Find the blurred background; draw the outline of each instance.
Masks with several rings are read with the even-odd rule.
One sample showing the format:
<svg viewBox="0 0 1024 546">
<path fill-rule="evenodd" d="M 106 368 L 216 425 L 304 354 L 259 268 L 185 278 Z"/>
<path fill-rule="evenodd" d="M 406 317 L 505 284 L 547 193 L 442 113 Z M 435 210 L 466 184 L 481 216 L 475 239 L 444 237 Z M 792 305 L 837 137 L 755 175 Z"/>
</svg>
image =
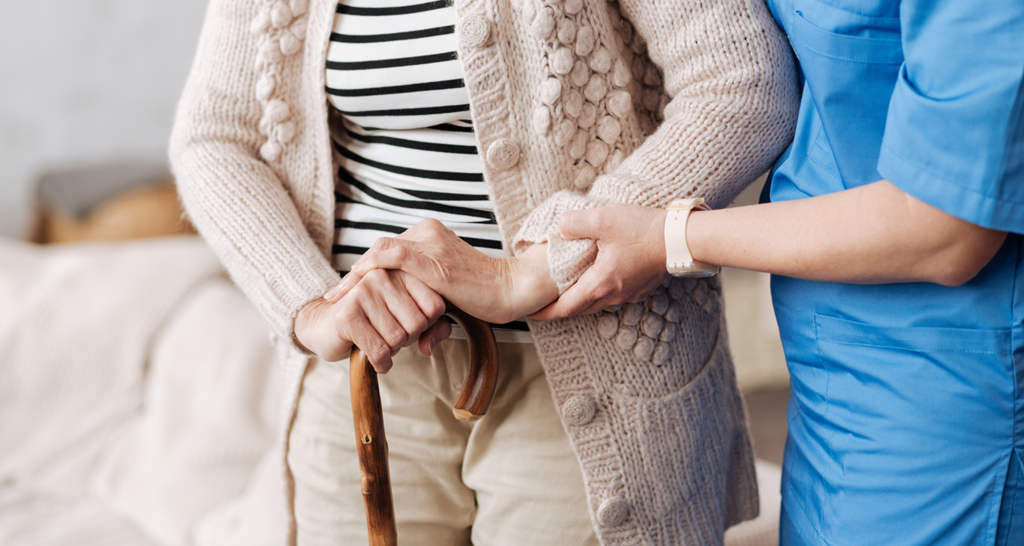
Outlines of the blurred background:
<svg viewBox="0 0 1024 546">
<path fill-rule="evenodd" d="M 166 147 L 179 94 L 191 64 L 207 0 L 36 0 L 4 3 L 0 24 L 0 359 L 0 545 L 277 545 L 283 523 L 277 495 L 281 488 L 278 455 L 271 452 L 277 430 L 277 369 L 262 319 L 224 275 L 214 258 L 182 215 L 166 163 Z M 789 383 L 770 301 L 768 276 L 729 268 L 722 273 L 730 340 L 763 478 L 762 503 L 769 527 L 777 506 L 778 471 L 786 434 L 785 408 Z M 734 206 L 756 203 L 763 177 L 741 194 Z M 759 527 L 748 536 L 775 536 Z"/>
<path fill-rule="evenodd" d="M 163 162 L 175 105 L 192 60 L 206 5 L 205 0 L 177 0 L 171 3 L 148 0 L 35 0 L 28 2 L 4 2 L 0 25 L 0 68 L 3 74 L 0 90 L 0 236 L 19 237 L 28 229 L 37 179 L 47 172 L 113 163 Z"/>
</svg>

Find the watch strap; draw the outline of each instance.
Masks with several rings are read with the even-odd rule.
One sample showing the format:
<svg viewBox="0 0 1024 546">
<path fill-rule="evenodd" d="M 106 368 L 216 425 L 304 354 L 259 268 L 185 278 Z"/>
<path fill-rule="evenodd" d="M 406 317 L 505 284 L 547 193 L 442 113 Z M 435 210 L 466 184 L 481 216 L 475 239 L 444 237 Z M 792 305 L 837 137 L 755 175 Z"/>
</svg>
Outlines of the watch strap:
<svg viewBox="0 0 1024 546">
<path fill-rule="evenodd" d="M 693 210 L 712 210 L 704 202 L 703 198 L 676 199 L 667 208 L 667 213 L 664 228 L 664 236 L 666 251 L 666 269 L 673 276 L 703 277 L 716 275 L 720 270 L 718 266 L 694 260 L 688 246 L 686 239 L 686 228 L 689 217 Z"/>
</svg>

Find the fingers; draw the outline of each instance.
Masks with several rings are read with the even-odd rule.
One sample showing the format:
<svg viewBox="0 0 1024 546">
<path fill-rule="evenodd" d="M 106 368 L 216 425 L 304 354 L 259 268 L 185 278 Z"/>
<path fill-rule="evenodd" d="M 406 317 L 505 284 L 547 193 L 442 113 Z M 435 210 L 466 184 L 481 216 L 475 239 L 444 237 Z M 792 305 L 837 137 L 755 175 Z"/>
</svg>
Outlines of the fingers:
<svg viewBox="0 0 1024 546">
<path fill-rule="evenodd" d="M 352 266 L 341 282 L 325 294 L 324 298 L 332 303 L 336 303 L 361 281 L 366 274 L 377 269 L 401 269 L 404 263 L 409 266 L 411 253 L 408 242 L 386 237 L 377 239 L 371 248 L 358 259 Z"/>
<path fill-rule="evenodd" d="M 596 239 L 598 235 L 602 232 L 600 226 L 606 212 L 606 207 L 599 207 L 593 209 L 569 211 L 563 214 L 559 221 L 559 229 L 561 238 L 567 240 L 582 239 L 587 238 Z"/>
<path fill-rule="evenodd" d="M 351 339 L 366 355 L 378 373 L 386 373 L 391 367 L 391 356 L 407 342 L 409 337 L 402 322 L 415 326 L 415 318 L 409 318 L 413 313 L 408 307 L 416 308 L 415 304 L 402 287 L 396 287 L 387 271 L 374 271 L 369 274 L 338 302 L 339 309 L 336 319 L 336 326 L 340 336 Z"/>
<path fill-rule="evenodd" d="M 359 348 L 367 357 L 377 373 L 383 374 L 388 372 L 392 367 L 392 348 L 388 343 L 378 332 L 375 326 L 365 316 L 344 318 L 346 314 L 339 314 L 339 321 L 346 322 L 346 333 L 338 337 L 348 337 L 352 339 L 352 345 Z"/>
<path fill-rule="evenodd" d="M 345 276 L 336 286 L 328 291 L 322 298 L 326 300 L 330 303 L 336 303 L 343 297 L 361 280 L 362 276 L 353 272 L 349 272 Z"/>
<path fill-rule="evenodd" d="M 351 266 L 350 270 L 338 284 L 324 295 L 324 299 L 332 303 L 336 303 L 361 281 L 364 276 L 371 271 L 378 269 L 389 269 L 400 268 L 404 255 L 392 255 L 395 248 L 402 248 L 391 238 L 383 237 L 377 239 L 371 248 L 365 253 Z"/>
<path fill-rule="evenodd" d="M 438 320 L 419 337 L 418 346 L 420 353 L 424 356 L 430 356 L 434 347 L 442 341 L 450 337 L 452 332 L 452 325 L 446 320 Z"/>
<path fill-rule="evenodd" d="M 389 273 L 396 287 L 403 291 L 414 305 L 402 305 L 398 310 L 401 316 L 395 314 L 410 337 L 414 337 L 425 331 L 443 315 L 446 306 L 443 298 L 425 284 L 409 274 L 401 271 L 393 271 Z"/>
<path fill-rule="evenodd" d="M 538 320 L 552 320 L 596 312 L 612 304 L 608 297 L 610 291 L 600 285 L 600 275 L 594 272 L 595 267 L 593 267 L 583 274 L 577 282 L 566 290 L 556 301 L 529 317 Z"/>
<path fill-rule="evenodd" d="M 375 269 L 400 269 L 416 254 L 410 251 L 414 248 L 415 242 L 395 238 L 383 237 L 377 239 L 370 249 L 359 258 L 352 267 L 350 271 L 364 274 Z"/>
<path fill-rule="evenodd" d="M 349 339 L 364 352 L 378 373 L 386 373 L 392 366 L 391 357 L 404 347 L 416 342 L 420 335 L 431 327 L 444 312 L 445 306 L 444 300 L 424 284 L 408 274 L 398 271 L 376 270 L 366 274 L 363 279 L 340 300 L 336 324 L 340 337 Z M 443 334 L 437 341 L 447 336 L 442 329 L 434 333 Z"/>
<path fill-rule="evenodd" d="M 634 274 L 621 275 L 621 270 L 614 265 L 621 260 L 614 257 L 610 258 L 606 255 L 599 255 L 593 266 L 588 270 L 554 302 L 530 317 L 537 320 L 548 320 L 595 313 L 610 306 L 631 302 L 643 302 L 661 283 L 666 275 L 655 275 L 649 278 Z"/>
<path fill-rule="evenodd" d="M 417 276 L 423 276 L 432 272 L 430 263 L 417 248 L 418 242 L 394 238 L 383 237 L 376 240 L 372 247 L 355 262 L 340 283 L 325 294 L 324 298 L 333 303 L 338 301 L 343 297 L 353 288 L 370 272 L 378 269 L 403 270 L 410 272 Z"/>
<path fill-rule="evenodd" d="M 431 241 L 442 242 L 446 240 L 458 239 L 455 233 L 438 220 L 429 218 L 419 222 L 419 223 L 402 233 L 396 238 L 411 241 Z"/>
</svg>

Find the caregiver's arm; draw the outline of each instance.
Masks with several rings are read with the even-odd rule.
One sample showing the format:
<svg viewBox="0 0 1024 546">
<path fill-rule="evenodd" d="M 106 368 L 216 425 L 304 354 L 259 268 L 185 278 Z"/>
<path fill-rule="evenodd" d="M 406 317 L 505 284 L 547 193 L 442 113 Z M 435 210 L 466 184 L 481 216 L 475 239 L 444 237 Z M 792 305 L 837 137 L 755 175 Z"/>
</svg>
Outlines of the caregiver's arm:
<svg viewBox="0 0 1024 546">
<path fill-rule="evenodd" d="M 987 229 L 957 218 L 912 197 L 884 179 L 861 187 L 806 199 L 694 213 L 689 218 L 686 240 L 693 256 L 698 261 L 812 280 L 855 283 L 925 282 L 954 286 L 968 282 L 993 258 L 1006 236 L 1004 232 Z M 566 239 L 589 238 L 597 241 L 599 252 L 596 264 L 554 303 L 537 314 L 534 318 L 549 319 L 598 310 L 606 306 L 636 299 L 643 291 L 652 289 L 666 277 L 663 229 L 665 210 L 624 205 L 566 213 L 561 220 L 561 233 Z"/>
</svg>

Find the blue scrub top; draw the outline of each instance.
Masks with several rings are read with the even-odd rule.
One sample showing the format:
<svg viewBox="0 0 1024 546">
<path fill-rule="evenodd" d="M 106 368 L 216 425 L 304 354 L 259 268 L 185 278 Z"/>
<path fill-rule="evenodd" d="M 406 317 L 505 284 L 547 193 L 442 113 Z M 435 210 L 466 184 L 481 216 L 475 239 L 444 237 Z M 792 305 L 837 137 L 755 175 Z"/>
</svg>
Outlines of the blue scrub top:
<svg viewBox="0 0 1024 546">
<path fill-rule="evenodd" d="M 852 285 L 772 277 L 772 294 L 791 376 L 790 425 L 784 470 L 782 544 L 992 544 L 1024 546 L 1024 242 L 1024 1 L 769 0 L 772 12 L 790 39 L 802 72 L 803 93 L 795 140 L 773 170 L 769 182 L 772 202 L 830 193 L 886 179 L 914 197 L 967 221 L 1010 233 L 999 252 L 977 277 L 959 288 L 927 284 Z"/>
</svg>

